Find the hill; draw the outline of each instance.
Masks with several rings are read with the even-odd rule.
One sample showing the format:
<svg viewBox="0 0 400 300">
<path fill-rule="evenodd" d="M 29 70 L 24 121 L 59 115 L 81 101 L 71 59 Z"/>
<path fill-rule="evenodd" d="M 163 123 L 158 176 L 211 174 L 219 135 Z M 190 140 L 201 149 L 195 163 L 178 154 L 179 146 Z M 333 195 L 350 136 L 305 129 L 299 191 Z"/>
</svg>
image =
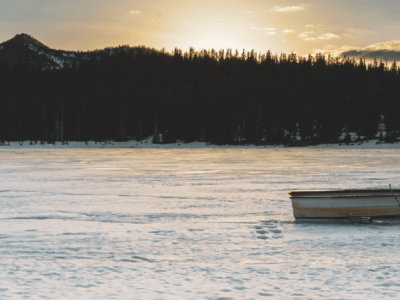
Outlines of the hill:
<svg viewBox="0 0 400 300">
<path fill-rule="evenodd" d="M 137 47 L 122 46 L 113 48 L 107 48 L 99 50 L 83 52 L 81 51 L 70 51 L 53 49 L 45 45 L 29 34 L 21 33 L 23 34 L 18 34 L 12 38 L 0 44 L 0 61 L 8 63 L 11 67 L 19 63 L 31 66 L 42 70 L 45 69 L 59 69 L 65 66 L 71 66 L 74 64 L 78 64 L 85 60 L 98 60 L 104 57 L 116 55 L 121 52 L 135 55 Z"/>
</svg>

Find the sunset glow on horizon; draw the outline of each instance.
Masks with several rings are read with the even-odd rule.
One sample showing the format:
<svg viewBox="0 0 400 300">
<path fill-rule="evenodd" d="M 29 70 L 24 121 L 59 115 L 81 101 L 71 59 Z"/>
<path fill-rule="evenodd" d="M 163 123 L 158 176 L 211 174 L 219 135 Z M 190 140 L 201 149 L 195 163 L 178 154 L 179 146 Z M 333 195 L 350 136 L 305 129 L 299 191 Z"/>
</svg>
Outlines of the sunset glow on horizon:
<svg viewBox="0 0 400 300">
<path fill-rule="evenodd" d="M 334 55 L 349 50 L 361 50 L 370 48 L 377 44 L 384 45 L 384 50 L 398 50 L 398 34 L 400 27 L 397 17 L 400 10 L 400 4 L 396 2 L 384 4 L 368 0 L 346 1 L 342 0 L 316 1 L 281 1 L 275 0 L 263 1 L 215 0 L 217 1 L 202 0 L 193 2 L 164 0 L 132 1 L 73 0 L 69 1 L 55 0 L 32 0 L 28 2 L 24 0 L 4 0 L 0 6 L 0 42 L 7 40 L 19 33 L 28 33 L 52 48 L 70 50 L 91 50 L 122 45 L 136 46 L 141 45 L 161 50 L 163 48 L 170 52 L 176 47 L 187 52 L 191 46 L 196 50 L 225 49 L 255 51 L 264 53 L 270 50 L 274 53 L 289 53 L 294 52 L 303 55 L 320 51 Z"/>
</svg>

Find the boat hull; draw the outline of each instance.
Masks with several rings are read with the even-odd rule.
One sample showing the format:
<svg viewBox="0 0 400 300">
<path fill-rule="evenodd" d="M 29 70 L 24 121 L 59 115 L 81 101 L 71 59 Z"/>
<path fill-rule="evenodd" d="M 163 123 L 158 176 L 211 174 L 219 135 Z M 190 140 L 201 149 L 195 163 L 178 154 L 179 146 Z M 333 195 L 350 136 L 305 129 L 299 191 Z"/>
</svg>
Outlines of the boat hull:
<svg viewBox="0 0 400 300">
<path fill-rule="evenodd" d="M 328 191 L 306 192 L 290 192 L 294 216 L 296 219 L 305 218 L 337 218 L 360 217 L 393 217 L 400 216 L 400 208 L 395 198 L 390 190 L 349 190 L 345 191 Z M 396 190 L 396 197 L 400 198 L 399 190 Z"/>
</svg>

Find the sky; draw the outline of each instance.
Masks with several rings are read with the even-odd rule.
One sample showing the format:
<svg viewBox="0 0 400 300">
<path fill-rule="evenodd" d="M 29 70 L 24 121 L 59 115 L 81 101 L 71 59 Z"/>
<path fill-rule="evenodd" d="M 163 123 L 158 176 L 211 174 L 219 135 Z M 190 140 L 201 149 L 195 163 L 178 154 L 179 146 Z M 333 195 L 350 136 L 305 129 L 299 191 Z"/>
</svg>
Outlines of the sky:
<svg viewBox="0 0 400 300">
<path fill-rule="evenodd" d="M 300 55 L 314 54 L 318 52 L 330 53 L 335 56 L 345 51 L 349 53 L 375 53 L 400 50 L 400 1 L 396 0 L 261 0 L 199 0 L 193 1 L 173 0 L 0 0 L 0 42 L 7 40 L 19 33 L 30 34 L 51 48 L 70 50 L 91 50 L 122 45 L 143 46 L 170 51 L 177 47 L 185 51 L 194 46 L 195 50 L 208 49 L 224 49 L 253 50 L 264 53 L 270 50 L 274 53 L 289 53 L 294 52 Z"/>
</svg>

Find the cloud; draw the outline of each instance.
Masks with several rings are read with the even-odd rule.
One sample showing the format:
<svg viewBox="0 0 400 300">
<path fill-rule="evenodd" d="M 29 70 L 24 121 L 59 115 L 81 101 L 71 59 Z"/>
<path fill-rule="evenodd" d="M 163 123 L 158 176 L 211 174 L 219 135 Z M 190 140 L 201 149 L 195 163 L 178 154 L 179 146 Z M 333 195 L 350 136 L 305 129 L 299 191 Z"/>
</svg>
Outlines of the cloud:
<svg viewBox="0 0 400 300">
<path fill-rule="evenodd" d="M 325 40 L 329 40 L 335 38 L 339 38 L 341 37 L 335 34 L 329 33 L 325 33 L 327 34 L 323 34 L 316 38 L 318 39 Z"/>
<path fill-rule="evenodd" d="M 274 35 L 276 34 L 276 28 L 267 28 L 269 27 L 264 28 L 253 26 L 252 25 L 251 29 L 265 31 L 265 34 Z"/>
<path fill-rule="evenodd" d="M 134 11 L 130 11 L 129 13 L 133 15 L 138 15 L 144 13 L 142 11 L 138 10 Z"/>
<path fill-rule="evenodd" d="M 305 41 L 314 41 L 318 39 L 319 40 L 328 40 L 338 38 L 340 38 L 341 37 L 337 35 L 332 33 L 328 33 L 322 34 L 318 36 L 315 36 L 314 31 L 308 31 L 304 32 L 303 31 L 300 35 L 299 33 L 299 37 Z"/>
<path fill-rule="evenodd" d="M 378 31 L 374 30 L 367 29 L 353 28 L 346 28 L 344 35 L 349 36 L 354 36 L 354 35 L 358 36 L 373 35 L 378 33 Z"/>
<path fill-rule="evenodd" d="M 377 51 L 381 50 L 394 51 L 400 51 L 400 40 L 392 40 L 394 41 L 383 42 L 370 45 L 362 49 L 364 51 Z"/>
<path fill-rule="evenodd" d="M 312 24 L 308 24 L 307 23 L 306 28 L 316 27 Z"/>
<path fill-rule="evenodd" d="M 327 44 L 323 49 L 313 49 L 311 55 L 315 56 L 318 53 L 320 53 L 324 55 L 329 55 L 332 57 L 340 57 L 343 52 L 354 50 L 358 50 L 361 49 L 360 47 L 348 46 L 345 45 L 339 48 L 333 45 L 331 45 Z"/>
<path fill-rule="evenodd" d="M 357 61 L 364 58 L 367 63 L 371 63 L 374 59 L 391 62 L 396 61 L 400 61 L 400 40 L 394 40 L 392 41 L 384 42 L 373 44 L 363 48 L 359 47 L 351 46 L 343 46 L 339 48 L 335 48 L 333 45 L 327 45 L 322 49 L 313 49 L 312 55 L 319 53 L 326 55 L 330 54 L 333 57 L 345 57 L 353 58 Z"/>
<path fill-rule="evenodd" d="M 254 12 L 249 10 L 249 11 L 246 12 L 249 14 L 254 14 Z"/>
<path fill-rule="evenodd" d="M 346 51 L 341 52 L 339 56 L 344 56 L 356 59 L 360 59 L 361 58 L 367 61 L 372 61 L 376 58 L 378 60 L 387 61 L 391 62 L 392 61 L 400 61 L 400 39 L 391 41 L 373 44 L 368 46 L 361 49 L 356 49 L 355 47 Z"/>
<path fill-rule="evenodd" d="M 296 11 L 305 10 L 304 6 L 302 5 L 300 6 L 275 6 L 272 10 L 276 11 L 277 12 L 292 12 Z"/>
<path fill-rule="evenodd" d="M 361 58 L 366 60 L 366 61 L 372 62 L 375 58 L 379 61 L 381 60 L 390 62 L 395 61 L 400 61 L 400 51 L 388 50 L 365 51 L 359 50 L 361 51 L 355 50 L 351 50 L 343 52 L 339 55 L 342 57 L 346 56 L 358 60 Z"/>
<path fill-rule="evenodd" d="M 270 28 L 266 27 L 264 28 L 253 26 L 252 25 L 251 29 L 261 30 L 274 31 L 277 29 L 275 28 Z"/>
<path fill-rule="evenodd" d="M 300 38 L 305 39 L 310 38 L 310 34 L 311 36 L 314 32 L 315 31 L 310 31 L 308 32 L 304 32 L 300 34 L 299 35 Z"/>
<path fill-rule="evenodd" d="M 265 34 L 271 35 L 275 35 L 276 33 L 276 28 L 263 28 L 266 30 Z"/>
<path fill-rule="evenodd" d="M 295 30 L 285 29 L 284 32 L 285 34 L 289 33 L 293 33 L 294 31 Z"/>
</svg>

